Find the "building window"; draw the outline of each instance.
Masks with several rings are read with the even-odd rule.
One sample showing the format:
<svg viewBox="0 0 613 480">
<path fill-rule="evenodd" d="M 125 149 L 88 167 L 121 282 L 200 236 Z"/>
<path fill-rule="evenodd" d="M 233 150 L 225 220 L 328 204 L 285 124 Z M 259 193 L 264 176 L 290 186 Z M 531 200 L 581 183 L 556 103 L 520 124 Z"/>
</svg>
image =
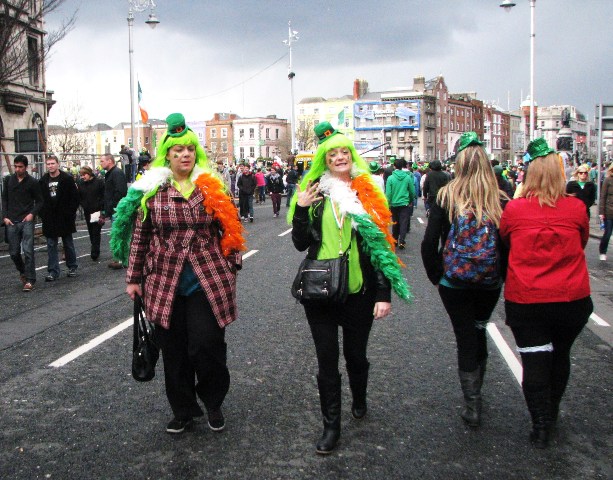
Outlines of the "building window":
<svg viewBox="0 0 613 480">
<path fill-rule="evenodd" d="M 227 138 L 227 128 L 221 128 L 221 138 Z"/>
<path fill-rule="evenodd" d="M 266 139 L 270 139 L 270 128 L 266 128 L 265 131 L 265 137 Z"/>
<path fill-rule="evenodd" d="M 217 138 L 217 132 L 216 128 L 212 128 L 211 131 L 211 138 Z"/>
<path fill-rule="evenodd" d="M 315 115 L 319 114 L 319 108 L 314 108 L 314 114 L 317 114 Z"/>
<path fill-rule="evenodd" d="M 277 139 L 278 141 L 279 137 L 279 129 L 277 129 L 279 128 L 275 129 L 275 139 Z"/>
<path fill-rule="evenodd" d="M 239 149 L 239 153 L 240 159 L 243 159 L 244 157 L 244 147 L 240 147 Z"/>
<path fill-rule="evenodd" d="M 32 37 L 28 37 L 27 41 L 28 43 L 28 65 L 29 83 L 32 85 L 38 85 L 39 81 L 39 68 L 40 60 L 38 48 L 38 43 L 36 38 Z"/>
<path fill-rule="evenodd" d="M 240 129 L 239 132 L 239 138 L 242 139 L 244 138 L 244 129 Z"/>
<path fill-rule="evenodd" d="M 211 143 L 211 150 L 212 152 L 216 152 L 217 150 L 217 143 Z"/>
<path fill-rule="evenodd" d="M 148 145 L 149 143 L 149 137 L 147 136 L 146 135 L 144 141 L 145 145 Z"/>
<path fill-rule="evenodd" d="M 203 134 L 202 132 L 198 132 L 198 137 L 201 142 L 203 139 Z"/>
<path fill-rule="evenodd" d="M 255 147 L 250 147 L 250 157 L 255 157 Z"/>
<path fill-rule="evenodd" d="M 266 148 L 266 157 L 269 158 L 270 156 L 270 148 L 268 145 Z"/>
<path fill-rule="evenodd" d="M 545 121 L 541 121 L 541 127 L 544 127 L 545 125 Z"/>
<path fill-rule="evenodd" d="M 249 137 L 250 139 L 254 139 L 254 128 L 250 128 L 249 131 Z"/>
<path fill-rule="evenodd" d="M 226 143 L 225 141 L 221 143 L 221 149 L 223 153 L 227 153 L 228 149 L 227 141 Z"/>
</svg>

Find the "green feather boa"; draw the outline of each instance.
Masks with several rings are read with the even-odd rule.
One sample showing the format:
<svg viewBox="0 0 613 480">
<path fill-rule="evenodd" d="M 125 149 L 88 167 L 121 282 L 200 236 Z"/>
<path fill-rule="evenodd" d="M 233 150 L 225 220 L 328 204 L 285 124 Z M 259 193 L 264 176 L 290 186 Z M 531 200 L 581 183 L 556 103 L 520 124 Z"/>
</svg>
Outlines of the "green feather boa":
<svg viewBox="0 0 613 480">
<path fill-rule="evenodd" d="M 118 204 L 116 208 L 111 231 L 110 248 L 114 258 L 122 262 L 127 267 L 130 250 L 130 244 L 132 236 L 133 224 L 144 194 L 142 191 L 130 188 L 125 196 Z"/>
</svg>

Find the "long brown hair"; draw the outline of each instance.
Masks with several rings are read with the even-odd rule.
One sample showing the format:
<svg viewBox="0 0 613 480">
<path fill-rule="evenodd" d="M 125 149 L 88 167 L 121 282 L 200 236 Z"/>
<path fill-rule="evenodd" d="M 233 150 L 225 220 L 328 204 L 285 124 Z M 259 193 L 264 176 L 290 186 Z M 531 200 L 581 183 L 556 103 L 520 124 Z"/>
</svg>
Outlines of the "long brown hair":
<svg viewBox="0 0 613 480">
<path fill-rule="evenodd" d="M 527 174 L 524 181 L 520 197 L 529 198 L 534 197 L 538 199 L 540 205 L 547 205 L 553 207 L 559 198 L 566 196 L 566 180 L 560 165 L 560 159 L 558 153 L 551 153 L 543 157 L 538 157 L 530 162 Z"/>
<path fill-rule="evenodd" d="M 502 213 L 501 199 L 508 198 L 505 193 L 501 192 L 485 150 L 480 146 L 474 145 L 462 150 L 458 155 L 455 167 L 455 178 L 448 184 L 440 189 L 437 198 L 439 205 L 448 210 L 450 223 L 465 211 L 472 212 L 480 225 L 485 214 L 498 227 Z"/>
</svg>

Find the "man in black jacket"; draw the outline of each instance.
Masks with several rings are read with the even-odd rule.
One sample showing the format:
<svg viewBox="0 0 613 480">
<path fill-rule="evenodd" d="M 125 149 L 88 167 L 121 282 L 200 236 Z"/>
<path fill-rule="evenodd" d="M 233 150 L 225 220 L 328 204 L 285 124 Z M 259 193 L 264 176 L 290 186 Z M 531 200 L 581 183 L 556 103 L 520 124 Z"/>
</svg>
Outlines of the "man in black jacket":
<svg viewBox="0 0 613 480">
<path fill-rule="evenodd" d="M 64 252 L 68 269 L 67 277 L 75 277 L 78 267 L 75 248 L 72 234 L 76 232 L 75 219 L 79 204 L 78 191 L 74 179 L 71 174 L 61 171 L 59 161 L 55 155 L 49 155 L 45 161 L 47 172 L 40 180 L 40 184 L 43 201 L 43 205 L 40 212 L 43 226 L 43 234 L 47 239 L 48 264 L 47 268 L 48 273 L 44 281 L 51 282 L 57 280 L 60 275 L 60 271 L 58 251 L 58 238 L 62 238 Z"/>
<path fill-rule="evenodd" d="M 9 245 L 9 254 L 19 272 L 23 291 L 30 292 L 36 280 L 36 275 L 34 253 L 34 228 L 35 218 L 42 206 L 43 201 L 38 182 L 27 173 L 28 160 L 25 155 L 17 155 L 14 159 L 14 169 L 15 173 L 4 178 L 2 193 L 2 209 L 7 241 Z M 25 263 L 21 253 L 22 249 L 25 257 Z"/>
<path fill-rule="evenodd" d="M 112 222 L 116 207 L 119 202 L 127 193 L 127 184 L 126 175 L 116 166 L 114 157 L 110 154 L 103 154 L 100 159 L 100 164 L 105 171 L 104 208 L 104 212 L 102 212 L 100 218 L 102 223 L 106 219 L 110 219 L 112 224 Z M 123 264 L 115 259 L 113 259 L 108 263 L 108 267 L 114 269 L 123 269 Z"/>
<path fill-rule="evenodd" d="M 239 191 L 239 206 L 241 218 L 243 221 L 247 221 L 247 215 L 250 222 L 253 222 L 253 197 L 256 186 L 256 181 L 254 175 L 253 175 L 249 166 L 245 165 L 243 168 L 243 173 L 237 181 L 237 188 Z"/>
<path fill-rule="evenodd" d="M 450 181 L 450 177 L 446 172 L 442 171 L 442 163 L 438 160 L 434 160 L 429 164 L 430 170 L 427 174 L 424 183 L 423 192 L 423 197 L 426 204 L 426 210 L 428 211 L 430 207 L 435 201 L 439 189 Z"/>
</svg>

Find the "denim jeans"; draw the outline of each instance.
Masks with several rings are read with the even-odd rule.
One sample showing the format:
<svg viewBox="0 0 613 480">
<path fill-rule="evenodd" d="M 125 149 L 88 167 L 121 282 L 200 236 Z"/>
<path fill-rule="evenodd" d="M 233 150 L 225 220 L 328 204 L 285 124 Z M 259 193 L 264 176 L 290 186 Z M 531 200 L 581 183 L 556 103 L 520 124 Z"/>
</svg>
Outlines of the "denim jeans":
<svg viewBox="0 0 613 480">
<path fill-rule="evenodd" d="M 599 254 L 605 254 L 607 253 L 609 241 L 613 230 L 613 219 L 605 219 L 605 227 L 599 248 Z"/>
<path fill-rule="evenodd" d="M 7 238 L 9 245 L 9 254 L 17 269 L 21 274 L 25 275 L 27 281 L 33 284 L 36 280 L 36 274 L 34 256 L 34 221 L 22 222 L 7 226 Z M 24 259 L 22 258 L 22 250 Z"/>
<path fill-rule="evenodd" d="M 60 271 L 58 249 L 58 237 L 47 237 L 48 263 L 47 271 L 57 279 L 60 275 Z M 75 269 L 78 267 L 76 257 L 76 253 L 72 236 L 72 234 L 62 237 L 63 246 L 66 259 L 66 264 L 69 269 Z"/>
<path fill-rule="evenodd" d="M 254 212 L 253 207 L 253 194 L 246 194 L 241 192 L 239 195 L 239 199 L 240 217 L 245 218 L 248 216 L 253 217 Z"/>
<path fill-rule="evenodd" d="M 288 183 L 287 186 L 287 197 L 286 206 L 289 207 L 290 205 L 291 200 L 294 194 L 296 188 L 296 184 L 292 184 Z"/>
</svg>

